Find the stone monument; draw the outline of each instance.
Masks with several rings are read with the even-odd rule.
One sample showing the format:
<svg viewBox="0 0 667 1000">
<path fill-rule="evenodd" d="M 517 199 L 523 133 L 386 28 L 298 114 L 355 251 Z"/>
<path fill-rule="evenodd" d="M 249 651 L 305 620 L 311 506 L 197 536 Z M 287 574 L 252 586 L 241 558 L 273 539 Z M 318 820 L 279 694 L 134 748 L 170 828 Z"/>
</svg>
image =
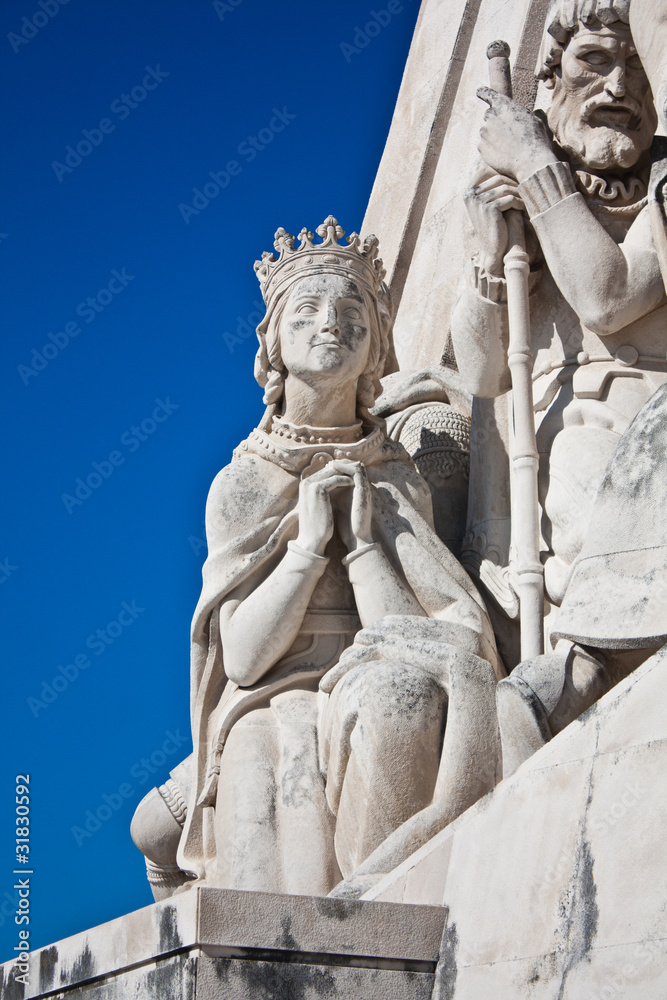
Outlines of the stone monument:
<svg viewBox="0 0 667 1000">
<path fill-rule="evenodd" d="M 192 630 L 193 757 L 189 763 L 187 822 L 168 863 L 164 859 L 168 799 L 152 792 L 133 821 L 135 840 L 147 855 L 149 880 L 162 889 L 192 882 L 222 888 L 327 895 L 409 818 L 434 804 L 451 820 L 496 784 L 498 763 L 498 733 L 494 704 L 495 682 L 504 675 L 483 603 L 461 566 L 433 530 L 430 492 L 402 445 L 386 436 L 384 420 L 372 413 L 390 345 L 391 308 L 375 238 L 352 235 L 341 245 L 343 230 L 331 216 L 318 230 L 321 242 L 303 229 L 299 245 L 282 229 L 276 233 L 277 258 L 267 252 L 255 265 L 268 311 L 260 326 L 256 371 L 267 408 L 262 424 L 235 451 L 234 461 L 217 476 L 207 502 L 208 559 L 204 567 L 204 586 Z"/>
<path fill-rule="evenodd" d="M 533 236 L 529 282 L 533 369 L 533 403 L 540 461 L 539 490 L 545 576 L 547 645 L 552 632 L 550 619 L 563 602 L 591 520 L 592 507 L 606 467 L 629 423 L 667 377 L 664 325 L 667 318 L 664 286 L 651 230 L 647 200 L 651 146 L 657 121 L 648 79 L 634 47 L 629 24 L 628 2 L 554 6 L 539 57 L 539 73 L 554 94 L 545 122 L 509 99 L 492 95 L 480 137 L 481 165 L 475 168 L 466 201 L 480 248 L 452 316 L 452 338 L 459 368 L 477 401 L 476 417 L 491 433 L 477 440 L 480 453 L 471 490 L 467 544 L 477 557 L 477 569 L 492 599 L 510 619 L 518 616 L 518 603 L 511 570 L 511 490 L 485 478 L 485 467 L 501 468 L 503 459 L 490 453 L 511 451 L 506 410 L 509 373 L 507 364 L 508 314 L 502 264 L 507 239 L 504 212 L 525 207 Z M 635 649 L 597 657 L 563 639 L 549 659 L 522 663 L 497 690 L 507 775 L 539 741 L 537 730 L 524 716 L 546 682 L 541 725 L 545 734 L 558 732 L 642 660 Z M 501 646 L 511 666 L 512 635 L 497 618 L 497 631 L 507 636 Z"/>
<path fill-rule="evenodd" d="M 240 998 L 390 997 L 444 1000 L 659 1000 L 667 995 L 667 864 L 662 835 L 667 817 L 667 525 L 667 216 L 664 196 L 667 150 L 655 126 L 667 126 L 667 0 L 485 0 L 423 0 L 396 112 L 362 231 L 376 236 L 346 235 L 331 215 L 314 233 L 276 231 L 274 249 L 254 264 L 266 304 L 254 374 L 264 390 L 265 415 L 213 482 L 207 504 L 208 555 L 191 637 L 193 754 L 140 803 L 131 826 L 156 900 L 153 905 L 30 955 L 30 986 L 17 982 L 13 962 L 0 968 L 1 995 L 13 998 Z M 521 571 L 527 517 L 534 526 L 536 557 L 538 644 L 527 651 Z"/>
</svg>

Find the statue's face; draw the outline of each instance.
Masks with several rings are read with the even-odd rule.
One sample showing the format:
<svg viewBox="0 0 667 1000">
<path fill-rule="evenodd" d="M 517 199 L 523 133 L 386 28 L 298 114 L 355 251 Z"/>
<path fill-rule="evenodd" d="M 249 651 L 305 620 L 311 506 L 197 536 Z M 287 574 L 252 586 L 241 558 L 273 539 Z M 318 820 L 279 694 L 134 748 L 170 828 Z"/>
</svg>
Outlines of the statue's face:
<svg viewBox="0 0 667 1000">
<path fill-rule="evenodd" d="M 553 103 L 548 113 L 549 124 L 559 144 L 570 155 L 576 166 L 600 171 L 626 169 L 635 164 L 643 152 L 649 148 L 657 123 L 649 82 L 635 48 L 629 27 L 620 22 L 594 30 L 580 26 L 563 51 L 560 73 L 555 79 Z"/>
<path fill-rule="evenodd" d="M 294 286 L 282 317 L 280 329 L 280 344 L 283 363 L 289 373 L 308 381 L 314 376 L 329 376 L 338 383 L 356 380 L 365 370 L 370 346 L 370 317 L 363 296 L 354 282 L 341 275 L 323 273 L 304 278 Z"/>
</svg>

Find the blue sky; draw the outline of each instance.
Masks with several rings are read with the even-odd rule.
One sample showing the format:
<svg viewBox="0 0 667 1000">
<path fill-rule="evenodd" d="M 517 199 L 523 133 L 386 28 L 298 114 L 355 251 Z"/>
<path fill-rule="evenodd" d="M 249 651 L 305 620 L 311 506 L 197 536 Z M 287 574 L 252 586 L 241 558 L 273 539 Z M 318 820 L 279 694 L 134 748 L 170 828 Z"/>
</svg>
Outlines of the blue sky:
<svg viewBox="0 0 667 1000">
<path fill-rule="evenodd" d="M 189 625 L 200 587 L 204 504 L 209 483 L 262 413 L 261 393 L 252 376 L 259 292 L 252 266 L 280 225 L 295 233 L 333 213 L 348 232 L 360 227 L 386 137 L 418 10 L 417 0 L 378 1 L 248 0 L 120 0 L 4 0 L 0 36 L 5 148 L 1 165 L 0 254 L 4 270 L 2 347 L 3 471 L 0 588 L 6 701 L 1 732 L 0 844 L 0 961 L 12 957 L 19 931 L 13 920 L 15 776 L 31 775 L 31 946 L 38 947 L 152 902 L 142 860 L 128 836 L 132 812 L 142 795 L 189 752 Z M 373 10 L 382 14 L 363 47 L 356 43 Z"/>
</svg>

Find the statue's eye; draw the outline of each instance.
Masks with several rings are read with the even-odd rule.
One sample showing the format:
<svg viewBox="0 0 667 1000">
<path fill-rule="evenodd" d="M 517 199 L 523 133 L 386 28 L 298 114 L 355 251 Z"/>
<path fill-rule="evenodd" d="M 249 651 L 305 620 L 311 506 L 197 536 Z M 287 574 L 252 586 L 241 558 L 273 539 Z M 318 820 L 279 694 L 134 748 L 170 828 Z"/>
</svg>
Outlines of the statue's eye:
<svg viewBox="0 0 667 1000">
<path fill-rule="evenodd" d="M 317 312 L 317 308 L 313 303 L 305 302 L 300 305 L 296 310 L 297 314 L 313 315 Z"/>
<path fill-rule="evenodd" d="M 611 62 L 611 57 L 605 50 L 591 50 L 579 56 L 580 60 L 590 66 L 595 68 L 605 66 Z"/>
<path fill-rule="evenodd" d="M 349 306 L 344 311 L 344 316 L 349 319 L 353 320 L 357 320 L 361 318 L 361 313 L 359 309 L 353 306 Z"/>
<path fill-rule="evenodd" d="M 626 67 L 635 70 L 643 70 L 643 65 L 638 55 L 633 55 L 626 60 Z"/>
</svg>

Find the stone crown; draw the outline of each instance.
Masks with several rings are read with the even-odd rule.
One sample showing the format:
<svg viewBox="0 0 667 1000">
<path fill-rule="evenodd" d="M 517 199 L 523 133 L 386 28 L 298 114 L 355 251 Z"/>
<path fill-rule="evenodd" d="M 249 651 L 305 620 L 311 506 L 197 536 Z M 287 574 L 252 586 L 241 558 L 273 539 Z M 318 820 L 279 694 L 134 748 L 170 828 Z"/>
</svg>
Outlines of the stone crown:
<svg viewBox="0 0 667 1000">
<path fill-rule="evenodd" d="M 279 257 L 267 251 L 262 254 L 262 259 L 254 263 L 264 300 L 267 306 L 295 279 L 321 272 L 324 268 L 341 274 L 362 285 L 375 296 L 379 289 L 386 272 L 378 255 L 378 239 L 371 234 L 362 241 L 356 232 L 347 237 L 347 247 L 338 242 L 346 234 L 333 216 L 329 216 L 315 231 L 322 239 L 322 243 L 313 243 L 314 234 L 305 228 L 298 234 L 299 246 L 294 248 L 295 237 L 281 228 L 276 231 L 274 245 Z"/>
</svg>

